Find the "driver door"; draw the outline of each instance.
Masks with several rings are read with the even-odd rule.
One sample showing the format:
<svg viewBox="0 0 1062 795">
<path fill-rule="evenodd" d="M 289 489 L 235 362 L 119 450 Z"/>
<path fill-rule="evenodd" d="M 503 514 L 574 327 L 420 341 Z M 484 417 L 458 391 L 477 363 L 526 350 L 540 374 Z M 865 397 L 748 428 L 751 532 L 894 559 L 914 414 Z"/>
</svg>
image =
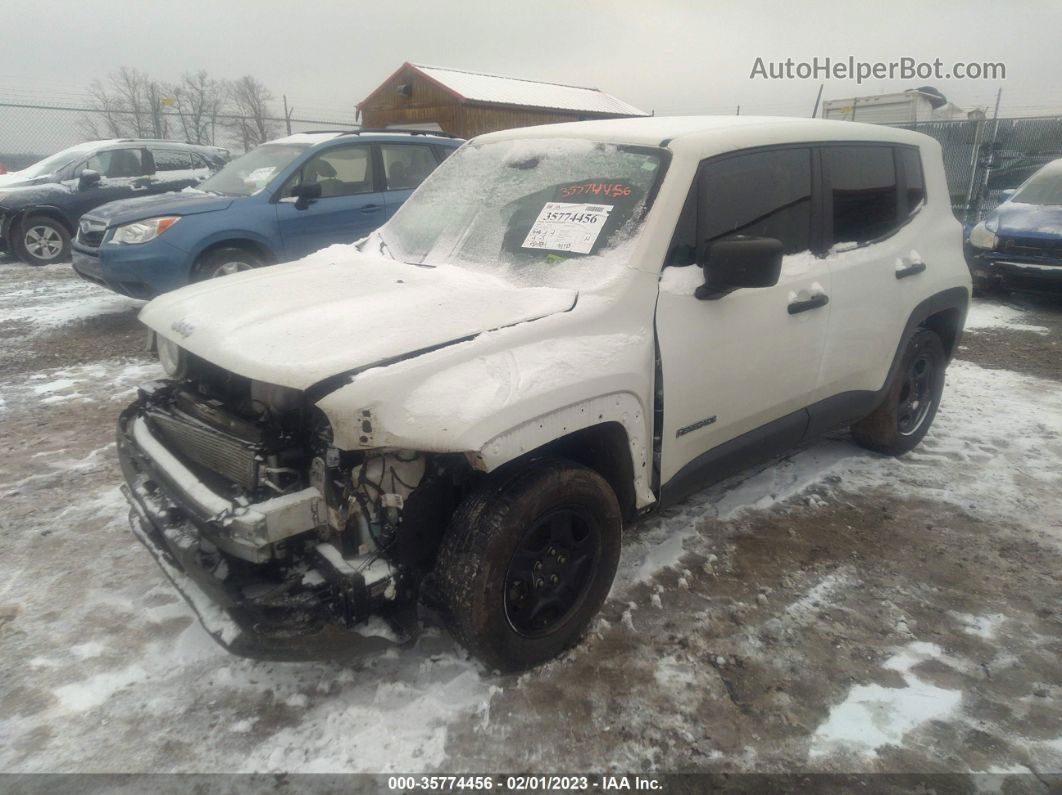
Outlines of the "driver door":
<svg viewBox="0 0 1062 795">
<path fill-rule="evenodd" d="M 76 169 L 72 183 L 75 194 L 74 206 L 76 216 L 109 202 L 147 194 L 151 179 L 147 172 L 148 160 L 142 148 L 117 148 L 98 152 Z M 80 175 L 85 170 L 92 170 L 100 174 L 99 182 L 81 189 L 78 184 Z"/>
<path fill-rule="evenodd" d="M 333 244 L 354 242 L 380 226 L 385 219 L 385 193 L 377 186 L 377 173 L 371 144 L 358 143 L 350 145 L 331 147 L 309 158 L 281 191 L 280 200 L 276 203 L 278 224 L 284 242 L 286 259 L 294 260 Z M 321 187 L 321 196 L 300 206 L 289 199 L 293 187 L 317 182 Z"/>
<path fill-rule="evenodd" d="M 691 191 L 661 281 L 656 317 L 663 381 L 663 409 L 660 474 L 663 496 L 676 499 L 743 466 L 749 457 L 770 457 L 774 450 L 797 444 L 807 427 L 805 407 L 816 398 L 828 319 L 829 270 L 824 259 L 814 256 L 817 215 L 813 199 L 817 156 L 810 147 L 777 147 L 715 158 L 703 162 Z M 693 290 L 704 279 L 698 264 L 708 242 L 733 235 L 753 235 L 781 240 L 785 254 L 780 279 L 775 286 L 738 289 L 717 299 L 699 300 Z"/>
</svg>

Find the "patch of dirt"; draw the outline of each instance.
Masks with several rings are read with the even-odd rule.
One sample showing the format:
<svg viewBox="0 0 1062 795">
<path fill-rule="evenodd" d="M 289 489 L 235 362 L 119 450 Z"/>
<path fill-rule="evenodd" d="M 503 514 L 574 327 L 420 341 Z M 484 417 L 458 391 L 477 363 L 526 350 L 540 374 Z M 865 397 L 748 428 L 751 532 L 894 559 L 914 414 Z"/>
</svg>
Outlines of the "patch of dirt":
<svg viewBox="0 0 1062 795">
<path fill-rule="evenodd" d="M 1002 304 L 1023 311 L 1021 322 L 1026 325 L 1044 327 L 1046 333 L 1013 328 L 984 328 L 968 330 L 962 337 L 956 356 L 987 368 L 1011 370 L 1043 378 L 1062 380 L 1062 296 L 1027 294 L 1012 294 L 1003 298 Z"/>
<path fill-rule="evenodd" d="M 825 770 L 846 770 L 845 763 L 883 771 L 935 772 L 1017 765 L 1038 768 L 1028 744 L 1062 735 L 1062 705 L 1045 697 L 1062 677 L 1062 585 L 1057 577 L 1062 555 L 960 510 L 942 513 L 939 504 L 881 494 L 836 494 L 829 502 L 792 500 L 738 522 L 703 521 L 697 528 L 707 554 L 691 554 L 634 591 L 630 603 L 611 600 L 591 638 L 561 661 L 521 678 L 498 680 L 504 689 L 491 702 L 489 730 L 468 727 L 450 733 L 450 769 L 529 769 L 549 758 L 551 769 L 591 769 L 605 757 L 622 768 L 694 771 L 727 769 L 792 770 L 805 766 L 816 730 L 855 685 L 906 688 L 904 677 L 883 665 L 903 645 L 922 641 L 942 648 L 943 656 L 912 668 L 919 680 L 962 695 L 961 714 L 949 716 L 950 734 L 936 731 L 932 722 L 868 759 L 824 759 Z M 998 615 L 998 637 L 982 637 L 970 629 L 964 616 Z"/>
</svg>

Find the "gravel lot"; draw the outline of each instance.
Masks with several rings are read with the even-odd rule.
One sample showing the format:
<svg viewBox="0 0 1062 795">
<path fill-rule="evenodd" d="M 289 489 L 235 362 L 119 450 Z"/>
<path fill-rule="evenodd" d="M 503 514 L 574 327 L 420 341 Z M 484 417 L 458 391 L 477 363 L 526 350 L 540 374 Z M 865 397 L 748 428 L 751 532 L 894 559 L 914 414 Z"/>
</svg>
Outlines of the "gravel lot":
<svg viewBox="0 0 1062 795">
<path fill-rule="evenodd" d="M 144 352 L 137 304 L 76 280 L 67 264 L 38 269 L 0 261 L 0 771 L 303 771 L 655 771 L 1016 772 L 1044 781 L 1062 772 L 1062 582 L 1062 302 L 1017 295 L 976 303 L 934 427 L 923 446 L 900 461 L 869 455 L 838 435 L 765 468 L 718 486 L 627 530 L 621 575 L 590 638 L 564 658 L 518 678 L 486 673 L 436 628 L 429 626 L 416 646 L 355 663 L 266 663 L 233 658 L 214 645 L 127 526 L 113 444 L 114 420 L 139 383 L 161 373 Z"/>
</svg>

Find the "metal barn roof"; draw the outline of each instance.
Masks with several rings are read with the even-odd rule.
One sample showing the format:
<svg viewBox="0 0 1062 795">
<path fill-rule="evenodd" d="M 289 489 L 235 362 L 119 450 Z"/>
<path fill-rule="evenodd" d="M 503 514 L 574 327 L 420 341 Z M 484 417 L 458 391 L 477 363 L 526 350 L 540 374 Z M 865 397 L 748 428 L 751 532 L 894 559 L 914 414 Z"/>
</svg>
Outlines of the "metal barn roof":
<svg viewBox="0 0 1062 795">
<path fill-rule="evenodd" d="M 594 88 L 571 86 L 411 63 L 410 66 L 466 101 L 494 104 L 510 105 L 633 116 L 649 116 L 645 112 L 613 96 Z"/>
</svg>

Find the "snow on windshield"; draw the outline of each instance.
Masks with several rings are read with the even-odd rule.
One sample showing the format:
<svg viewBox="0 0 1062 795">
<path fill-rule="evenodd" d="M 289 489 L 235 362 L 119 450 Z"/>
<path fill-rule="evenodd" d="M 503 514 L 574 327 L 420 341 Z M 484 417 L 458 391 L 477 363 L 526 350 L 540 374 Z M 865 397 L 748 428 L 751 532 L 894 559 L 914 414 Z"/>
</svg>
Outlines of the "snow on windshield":
<svg viewBox="0 0 1062 795">
<path fill-rule="evenodd" d="M 380 232 L 377 241 L 396 258 L 411 263 L 432 265 L 445 263 L 494 274 L 518 284 L 587 287 L 609 281 L 622 266 L 663 170 L 660 150 L 567 139 L 506 141 L 466 146 L 437 169 Z"/>
<path fill-rule="evenodd" d="M 278 173 L 284 169 L 297 157 L 309 147 L 306 143 L 286 143 L 284 144 L 265 144 L 227 164 L 218 173 L 201 183 L 199 188 L 204 191 L 233 196 L 250 196 L 263 189 Z"/>
<path fill-rule="evenodd" d="M 65 166 L 86 153 L 100 146 L 100 142 L 91 142 L 76 145 L 61 151 L 33 164 L 17 173 L 24 178 L 28 179 L 57 173 Z"/>
</svg>

